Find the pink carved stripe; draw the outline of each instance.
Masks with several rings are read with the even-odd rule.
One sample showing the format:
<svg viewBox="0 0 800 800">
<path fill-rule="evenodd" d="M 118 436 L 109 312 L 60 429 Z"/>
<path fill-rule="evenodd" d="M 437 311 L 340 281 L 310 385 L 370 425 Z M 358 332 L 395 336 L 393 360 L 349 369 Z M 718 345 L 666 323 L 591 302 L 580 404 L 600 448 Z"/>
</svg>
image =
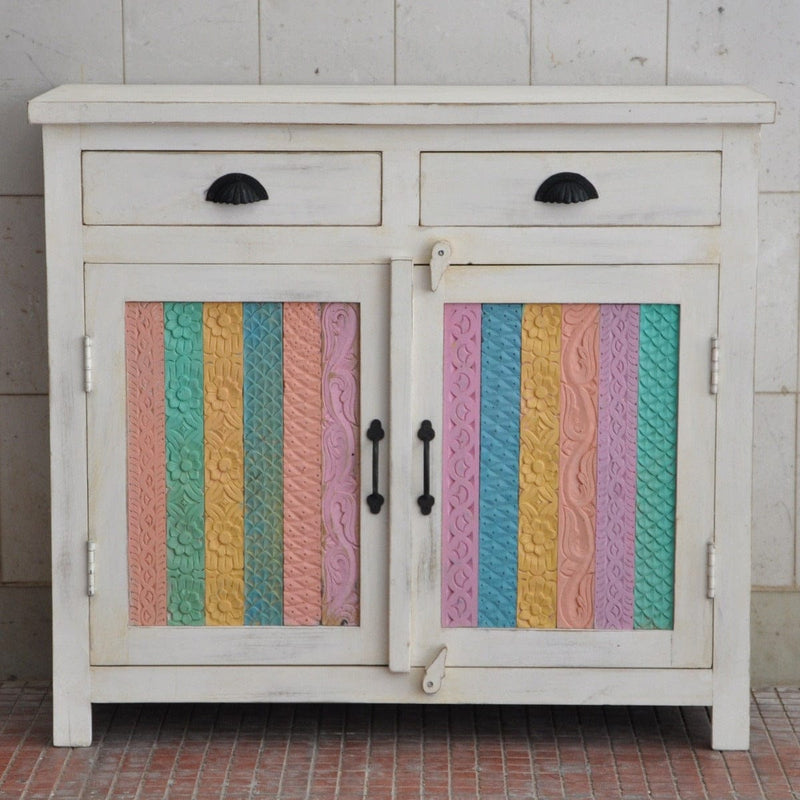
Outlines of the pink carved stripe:
<svg viewBox="0 0 800 800">
<path fill-rule="evenodd" d="M 359 479 L 359 390 L 358 367 L 359 324 L 358 307 L 352 304 L 331 303 L 323 305 L 322 316 L 323 355 L 322 380 L 323 422 L 322 437 L 323 596 L 322 601 L 322 621 L 324 625 L 359 625 L 359 508 L 360 504 Z"/>
<path fill-rule="evenodd" d="M 595 523 L 596 511 L 596 467 L 599 351 L 599 305 L 564 304 L 562 308 L 561 415 L 559 468 L 559 519 L 558 542 L 557 620 L 558 628 L 592 628 L 594 621 Z"/>
<path fill-rule="evenodd" d="M 127 488 L 129 591 L 129 619 L 131 625 L 150 626 L 167 624 L 166 480 L 164 341 L 163 309 L 161 303 L 127 303 L 125 310 L 127 399 Z"/>
<path fill-rule="evenodd" d="M 442 627 L 475 627 L 478 621 L 479 549 L 479 497 L 480 421 L 481 306 L 477 304 L 446 304 L 444 314 L 443 503 L 442 554 Z"/>
<path fill-rule="evenodd" d="M 321 441 L 322 419 L 321 384 L 321 334 L 320 305 L 315 303 L 285 303 L 283 310 L 284 386 L 284 625 L 318 625 L 321 621 L 321 590 L 322 580 Z"/>
<path fill-rule="evenodd" d="M 601 629 L 633 629 L 634 608 L 637 456 L 639 325 L 639 305 L 601 305 L 598 446 L 597 471 L 598 488 L 596 548 L 595 627 Z"/>
</svg>

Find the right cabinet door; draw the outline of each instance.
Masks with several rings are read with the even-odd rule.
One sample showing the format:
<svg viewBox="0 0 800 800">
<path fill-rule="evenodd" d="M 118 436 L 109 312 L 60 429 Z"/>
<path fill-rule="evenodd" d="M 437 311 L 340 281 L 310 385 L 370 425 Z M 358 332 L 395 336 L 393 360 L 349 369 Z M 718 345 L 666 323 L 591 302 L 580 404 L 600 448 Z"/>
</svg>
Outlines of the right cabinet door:
<svg viewBox="0 0 800 800">
<path fill-rule="evenodd" d="M 414 297 L 415 382 L 412 402 L 415 429 L 429 419 L 436 437 L 426 447 L 415 440 L 414 467 L 422 488 L 425 471 L 434 505 L 427 515 L 414 508 L 412 531 L 414 563 L 412 665 L 427 665 L 446 646 L 449 666 L 710 667 L 713 600 L 707 599 L 707 545 L 714 539 L 715 399 L 710 383 L 711 346 L 717 330 L 718 269 L 716 265 L 580 266 L 450 266 L 434 292 L 426 268 L 416 267 Z"/>
</svg>

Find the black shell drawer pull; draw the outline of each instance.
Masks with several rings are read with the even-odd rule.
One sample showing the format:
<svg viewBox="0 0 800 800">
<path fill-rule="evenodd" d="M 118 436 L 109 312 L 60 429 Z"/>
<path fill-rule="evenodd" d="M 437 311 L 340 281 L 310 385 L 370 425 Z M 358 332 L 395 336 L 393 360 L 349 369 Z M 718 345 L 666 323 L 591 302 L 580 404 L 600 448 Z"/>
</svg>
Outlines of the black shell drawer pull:
<svg viewBox="0 0 800 800">
<path fill-rule="evenodd" d="M 592 183 L 586 178 L 578 173 L 562 172 L 550 176 L 539 186 L 534 199 L 541 202 L 566 204 L 577 203 L 598 198 L 598 192 Z"/>
<path fill-rule="evenodd" d="M 252 203 L 268 199 L 267 191 L 259 181 L 250 175 L 239 173 L 229 173 L 215 180 L 206 192 L 206 200 L 211 202 L 237 205 Z"/>
</svg>

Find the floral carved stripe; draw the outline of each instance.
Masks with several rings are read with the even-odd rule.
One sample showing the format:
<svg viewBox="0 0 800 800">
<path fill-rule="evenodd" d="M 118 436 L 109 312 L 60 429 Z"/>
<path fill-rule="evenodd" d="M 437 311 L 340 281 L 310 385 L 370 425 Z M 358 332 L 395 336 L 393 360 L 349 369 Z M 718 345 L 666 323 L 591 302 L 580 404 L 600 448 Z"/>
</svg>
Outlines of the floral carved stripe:
<svg viewBox="0 0 800 800">
<path fill-rule="evenodd" d="M 561 352 L 558 566 L 557 595 L 557 624 L 559 628 L 592 628 L 594 623 L 595 534 L 599 345 L 599 306 L 592 304 L 566 304 L 562 307 Z"/>
<path fill-rule="evenodd" d="M 637 427 L 639 332 L 639 307 L 635 305 L 616 305 L 601 305 L 598 437 L 595 607 L 595 628 L 628 630 L 633 628 L 633 601 L 635 566 Z"/>
<path fill-rule="evenodd" d="M 557 304 L 544 305 L 533 304 L 524 306 L 522 323 L 520 395 L 519 514 L 517 626 L 529 628 L 554 628 L 556 623 L 558 504 L 559 426 L 561 339 L 561 306 Z"/>
<path fill-rule="evenodd" d="M 321 434 L 322 424 L 321 381 L 321 324 L 319 303 L 285 303 L 283 308 L 284 388 L 284 625 L 317 625 L 321 623 L 322 548 L 321 471 Z"/>
<path fill-rule="evenodd" d="M 164 334 L 163 311 L 160 303 L 137 303 L 125 305 L 125 325 L 127 389 L 127 473 L 129 593 L 129 620 L 131 625 L 153 626 L 167 624 L 166 487 L 164 413 Z"/>
<path fill-rule="evenodd" d="M 483 304 L 482 309 L 481 333 L 480 490 L 480 536 L 478 624 L 482 627 L 515 627 L 517 599 L 517 556 L 519 469 L 520 365 L 520 333 L 522 306 L 518 304 Z"/>
<path fill-rule="evenodd" d="M 444 314 L 443 496 L 442 552 L 442 627 L 473 627 L 478 623 L 479 531 L 479 501 L 481 354 L 481 308 L 479 304 L 446 304 Z"/>
<path fill-rule="evenodd" d="M 330 303 L 322 306 L 322 393 L 323 409 L 322 432 L 322 495 L 323 569 L 322 624 L 327 625 L 359 625 L 359 514 L 360 498 L 359 485 L 359 309 L 355 304 Z"/>
<path fill-rule="evenodd" d="M 640 306 L 640 319 L 638 438 L 636 547 L 634 605 L 634 628 L 670 629 L 673 625 L 677 433 L 679 305 L 652 304 Z"/>
<path fill-rule="evenodd" d="M 204 463 L 203 425 L 203 368 L 202 303 L 164 303 L 165 395 L 166 405 L 165 422 L 167 479 L 167 538 L 168 622 L 174 625 L 203 625 L 205 596 Z"/>
<path fill-rule="evenodd" d="M 243 307 L 244 357 L 244 427 L 245 625 L 281 625 L 283 620 L 283 368 L 282 309 L 280 303 L 245 303 Z"/>
<path fill-rule="evenodd" d="M 205 303 L 204 308 L 204 331 L 205 493 L 206 552 L 206 625 L 242 625 L 244 621 L 244 562 L 243 473 L 244 465 L 243 442 L 243 312 L 241 303 Z"/>
</svg>

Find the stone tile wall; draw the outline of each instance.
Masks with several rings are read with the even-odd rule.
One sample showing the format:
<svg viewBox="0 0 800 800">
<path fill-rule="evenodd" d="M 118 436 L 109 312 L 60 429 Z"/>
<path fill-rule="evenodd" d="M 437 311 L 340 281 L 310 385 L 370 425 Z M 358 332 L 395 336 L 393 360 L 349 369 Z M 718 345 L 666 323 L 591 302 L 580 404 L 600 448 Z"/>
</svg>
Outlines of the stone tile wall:
<svg viewBox="0 0 800 800">
<path fill-rule="evenodd" d="M 26 122 L 26 100 L 47 89 L 65 82 L 246 83 L 447 83 L 451 84 L 744 83 L 764 92 L 779 102 L 778 123 L 763 129 L 756 374 L 756 429 L 754 455 L 753 617 L 754 685 L 800 680 L 800 561 L 798 557 L 798 299 L 800 256 L 800 5 L 796 0 L 553 0 L 175 0 L 24 0 L 0 0 L 0 503 L 0 676 L 48 677 L 49 669 L 49 578 L 45 314 L 40 131 Z"/>
</svg>

